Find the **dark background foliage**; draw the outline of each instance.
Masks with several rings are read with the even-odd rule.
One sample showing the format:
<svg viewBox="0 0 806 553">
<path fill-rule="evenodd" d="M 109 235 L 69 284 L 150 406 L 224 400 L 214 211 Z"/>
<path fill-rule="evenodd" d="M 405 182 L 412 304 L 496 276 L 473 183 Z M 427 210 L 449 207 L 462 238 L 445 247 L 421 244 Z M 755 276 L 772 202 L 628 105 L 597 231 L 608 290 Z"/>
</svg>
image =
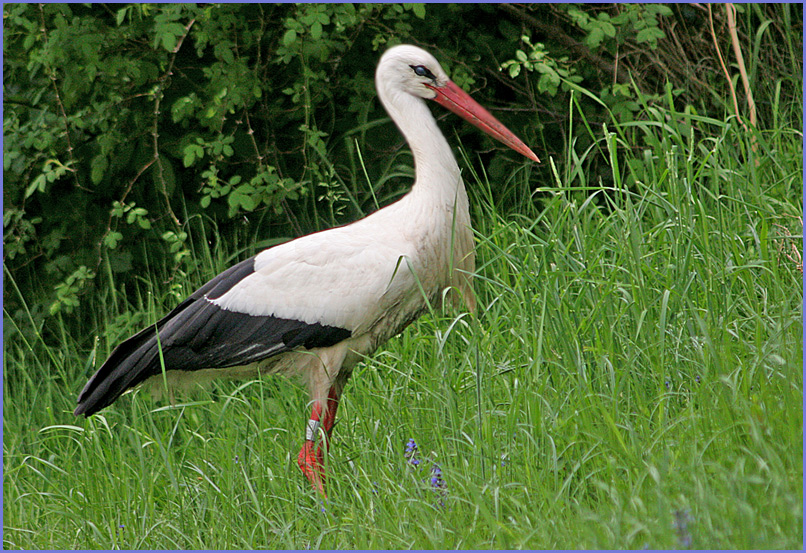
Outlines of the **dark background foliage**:
<svg viewBox="0 0 806 553">
<path fill-rule="evenodd" d="M 59 339 L 55 327 L 91 337 L 99 321 L 91 296 L 100 291 L 132 297 L 141 289 L 144 274 L 159 274 L 167 289 L 181 277 L 204 281 L 213 269 L 196 254 L 199 242 L 230 262 L 278 241 L 356 219 L 406 193 L 413 173 L 406 145 L 375 98 L 373 75 L 378 58 L 386 47 L 408 41 L 432 51 L 457 83 L 470 92 L 546 160 L 553 155 L 560 164 L 571 140 L 583 148 L 591 136 L 570 121 L 569 94 L 578 85 L 600 100 L 577 96 L 589 122 L 629 121 L 650 103 L 671 95 L 675 106 L 720 118 L 732 112 L 726 80 L 716 53 L 708 10 L 703 5 L 539 4 L 4 4 L 4 160 L 4 316 L 16 322 L 5 330 L 37 331 L 48 339 Z M 800 89 L 802 52 L 778 37 L 802 32 L 802 5 L 738 5 L 738 33 L 750 56 L 757 102 L 759 127 L 772 124 L 773 103 Z M 522 160 L 455 118 L 438 112 L 445 133 L 483 163 L 491 182 L 505 182 Z M 523 209 L 524 200 L 539 209 L 540 195 L 500 187 L 494 200 L 502 213 Z M 725 57 L 732 60 L 724 8 L 713 7 L 713 31 Z M 609 169 L 591 158 L 590 176 L 608 179 Z M 546 163 L 531 178 L 551 179 Z M 642 148 L 637 134 L 631 147 Z"/>
</svg>

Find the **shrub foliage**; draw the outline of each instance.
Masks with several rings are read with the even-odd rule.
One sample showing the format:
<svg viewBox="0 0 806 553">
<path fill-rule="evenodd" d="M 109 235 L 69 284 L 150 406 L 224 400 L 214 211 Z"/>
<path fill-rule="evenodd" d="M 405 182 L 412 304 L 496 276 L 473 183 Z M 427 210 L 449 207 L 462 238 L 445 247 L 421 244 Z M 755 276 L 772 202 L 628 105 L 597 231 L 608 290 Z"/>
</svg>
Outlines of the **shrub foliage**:
<svg viewBox="0 0 806 553">
<path fill-rule="evenodd" d="M 92 293 L 104 289 L 132 290 L 141 275 L 155 266 L 167 266 L 166 279 L 198 273 L 208 277 L 194 253 L 195 240 L 232 251 L 255 248 L 258 237 L 279 240 L 352 220 L 399 197 L 410 186 L 411 163 L 402 140 L 375 99 L 373 76 L 378 57 L 388 45 L 412 41 L 434 52 L 457 83 L 474 95 L 545 158 L 561 155 L 573 140 L 579 147 L 595 139 L 570 118 L 568 107 L 571 94 L 590 122 L 630 121 L 663 97 L 681 108 L 721 117 L 733 111 L 728 89 L 737 87 L 722 74 L 713 39 L 729 57 L 730 37 L 725 11 L 693 5 L 612 5 L 234 4 L 4 4 L 4 227 L 5 316 L 16 320 L 10 330 L 32 326 L 47 337 L 49 320 L 59 317 L 78 333 L 93 334 Z M 759 126 L 774 124 L 775 107 L 800 89 L 801 53 L 780 37 L 801 32 L 802 6 L 738 6 L 737 27 L 756 95 Z M 457 136 L 466 149 L 480 153 L 493 183 L 511 173 L 517 157 L 449 117 L 444 132 Z M 610 171 L 591 158 L 589 179 L 606 178 Z M 503 193 L 498 200 L 504 212 L 522 208 Z M 637 134 L 617 147 L 641 148 L 643 137 Z M 527 191 L 519 196 L 540 202 Z"/>
</svg>

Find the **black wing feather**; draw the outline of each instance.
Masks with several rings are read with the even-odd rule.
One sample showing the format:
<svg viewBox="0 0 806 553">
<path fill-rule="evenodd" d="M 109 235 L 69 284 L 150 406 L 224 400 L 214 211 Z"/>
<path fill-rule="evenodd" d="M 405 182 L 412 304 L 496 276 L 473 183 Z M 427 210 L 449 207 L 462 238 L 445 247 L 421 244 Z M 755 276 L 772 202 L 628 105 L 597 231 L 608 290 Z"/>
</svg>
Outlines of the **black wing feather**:
<svg viewBox="0 0 806 553">
<path fill-rule="evenodd" d="M 111 404 L 124 392 L 150 377 L 161 373 L 160 348 L 166 370 L 190 371 L 208 368 L 224 368 L 250 364 L 300 347 L 308 349 L 331 346 L 349 337 L 352 332 L 341 328 L 270 316 L 256 316 L 223 309 L 207 300 L 218 298 L 243 279 L 254 272 L 254 256 L 232 267 L 205 284 L 154 325 L 144 329 L 117 346 L 108 359 L 89 380 L 80 394 L 75 414 L 88 416 Z"/>
</svg>

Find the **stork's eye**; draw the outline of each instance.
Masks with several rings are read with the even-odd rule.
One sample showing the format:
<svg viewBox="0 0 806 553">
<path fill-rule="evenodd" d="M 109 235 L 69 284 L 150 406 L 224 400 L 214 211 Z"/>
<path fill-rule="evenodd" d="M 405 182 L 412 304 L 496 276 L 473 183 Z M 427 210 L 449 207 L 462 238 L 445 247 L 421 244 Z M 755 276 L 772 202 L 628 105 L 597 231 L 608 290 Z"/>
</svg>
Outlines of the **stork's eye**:
<svg viewBox="0 0 806 553">
<path fill-rule="evenodd" d="M 428 78 L 432 80 L 436 80 L 436 78 L 430 70 L 424 66 L 420 65 L 416 66 L 410 66 L 417 76 Z"/>
</svg>

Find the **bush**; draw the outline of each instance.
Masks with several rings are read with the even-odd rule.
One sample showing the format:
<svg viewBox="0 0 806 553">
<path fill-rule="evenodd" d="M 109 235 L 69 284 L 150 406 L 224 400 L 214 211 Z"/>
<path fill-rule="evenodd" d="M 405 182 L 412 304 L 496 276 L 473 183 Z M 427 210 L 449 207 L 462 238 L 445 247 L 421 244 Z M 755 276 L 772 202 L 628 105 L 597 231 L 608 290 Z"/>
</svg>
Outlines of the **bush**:
<svg viewBox="0 0 806 553">
<path fill-rule="evenodd" d="M 727 57 L 729 38 L 724 12 L 690 5 L 589 5 L 258 4 L 145 4 L 125 5 L 9 4 L 4 6 L 4 266 L 11 283 L 4 297 L 6 316 L 49 333 L 48 317 L 64 317 L 77 334 L 92 335 L 96 309 L 82 304 L 89 294 L 140 290 L 139 274 L 158 272 L 168 281 L 187 275 L 200 282 L 211 275 L 203 251 L 227 250 L 229 259 L 270 243 L 355 219 L 403 195 L 410 185 L 411 163 L 399 136 L 375 98 L 373 75 L 379 54 L 390 44 L 413 41 L 434 51 L 454 80 L 489 106 L 508 105 L 507 111 L 492 110 L 544 158 L 562 158 L 571 142 L 584 149 L 596 142 L 590 128 L 568 118 L 570 94 L 591 125 L 636 119 L 657 100 L 672 98 L 675 106 L 720 118 L 734 109 L 714 50 L 708 24 L 713 16 L 718 41 Z M 738 31 L 747 53 L 760 126 L 775 124 L 776 108 L 801 89 L 800 5 L 739 6 Z M 442 128 L 481 156 L 492 182 L 505 182 L 518 160 L 454 118 L 447 118 Z M 517 198 L 542 201 L 525 189 L 513 196 L 502 188 L 495 199 L 504 213 L 523 209 Z M 609 178 L 606 158 L 590 156 L 588 179 Z M 618 147 L 643 147 L 637 132 Z M 540 178 L 552 178 L 544 164 Z"/>
</svg>

